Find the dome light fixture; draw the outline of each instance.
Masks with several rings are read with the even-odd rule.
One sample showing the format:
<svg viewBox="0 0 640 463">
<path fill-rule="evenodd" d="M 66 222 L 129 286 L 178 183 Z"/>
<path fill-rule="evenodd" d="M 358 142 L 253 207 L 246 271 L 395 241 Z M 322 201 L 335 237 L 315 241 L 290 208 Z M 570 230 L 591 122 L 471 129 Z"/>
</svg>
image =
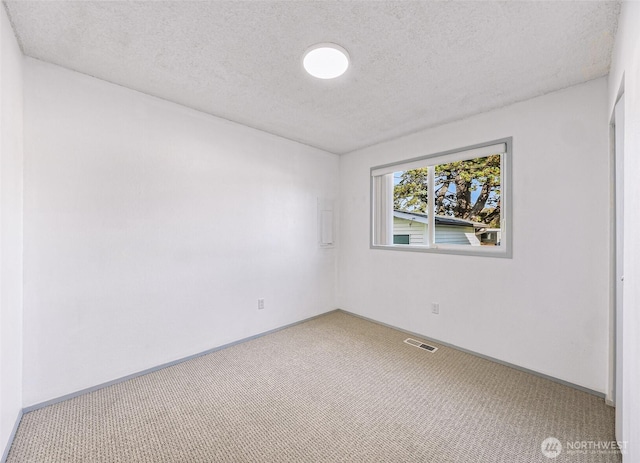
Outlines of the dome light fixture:
<svg viewBox="0 0 640 463">
<path fill-rule="evenodd" d="M 306 71 L 312 76 L 321 79 L 332 79 L 343 75 L 349 67 L 349 53 L 342 47 L 333 43 L 319 43 L 308 48 L 305 53 L 303 59 L 303 65 Z"/>
</svg>

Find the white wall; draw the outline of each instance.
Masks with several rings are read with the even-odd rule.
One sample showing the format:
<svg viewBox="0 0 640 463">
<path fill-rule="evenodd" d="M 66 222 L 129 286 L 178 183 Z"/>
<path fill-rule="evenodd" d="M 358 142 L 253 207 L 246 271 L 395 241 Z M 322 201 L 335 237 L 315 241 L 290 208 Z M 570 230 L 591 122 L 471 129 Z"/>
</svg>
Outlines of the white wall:
<svg viewBox="0 0 640 463">
<path fill-rule="evenodd" d="M 6 14 L 4 7 L 0 5 L 0 460 L 5 451 L 11 433 L 22 408 L 22 208 L 22 171 L 23 159 L 22 130 L 23 110 L 22 73 L 23 57 L 16 40 Z"/>
<path fill-rule="evenodd" d="M 334 309 L 336 250 L 318 247 L 317 198 L 336 199 L 339 161 L 337 156 L 29 58 L 25 63 L 25 198 L 24 405 L 28 406 Z M 257 311 L 257 298 L 265 298 L 266 309 Z"/>
<path fill-rule="evenodd" d="M 638 394 L 640 386 L 640 244 L 637 238 L 640 234 L 640 190 L 637 185 L 640 174 L 640 30 L 640 3 L 624 1 L 620 15 L 609 80 L 609 89 L 608 108 L 611 115 L 622 83 L 624 87 L 625 104 L 624 175 L 624 293 L 623 302 L 624 306 L 622 342 L 623 373 L 622 391 L 623 397 L 622 424 L 621 429 L 617 429 L 617 439 L 628 440 L 628 452 L 623 461 L 634 462 L 640 461 L 640 398 Z"/>
<path fill-rule="evenodd" d="M 338 306 L 352 312 L 604 393 L 608 380 L 609 267 L 609 155 L 606 78 L 591 82 L 341 156 L 341 250 L 339 266 Z M 374 166 L 510 136 L 513 136 L 513 259 L 506 259 L 369 249 L 369 168 Z M 431 301 L 440 303 L 440 315 L 430 314 Z"/>
</svg>

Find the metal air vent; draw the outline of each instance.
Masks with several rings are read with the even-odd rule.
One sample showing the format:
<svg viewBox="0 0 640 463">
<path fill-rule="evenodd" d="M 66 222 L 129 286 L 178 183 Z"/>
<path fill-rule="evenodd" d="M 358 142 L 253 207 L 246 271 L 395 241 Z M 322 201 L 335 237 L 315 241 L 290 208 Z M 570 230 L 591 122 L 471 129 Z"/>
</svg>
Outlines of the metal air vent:
<svg viewBox="0 0 640 463">
<path fill-rule="evenodd" d="M 411 338 L 407 338 L 404 342 L 415 347 L 425 350 L 429 352 L 434 352 L 439 348 L 424 343 L 420 341 Z"/>
</svg>

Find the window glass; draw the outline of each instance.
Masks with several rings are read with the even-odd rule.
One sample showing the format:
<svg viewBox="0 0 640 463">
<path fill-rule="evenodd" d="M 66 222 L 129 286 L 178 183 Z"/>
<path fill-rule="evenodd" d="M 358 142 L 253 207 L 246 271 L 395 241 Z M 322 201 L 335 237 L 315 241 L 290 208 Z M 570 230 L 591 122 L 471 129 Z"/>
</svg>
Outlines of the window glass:
<svg viewBox="0 0 640 463">
<path fill-rule="evenodd" d="M 435 243 L 445 243 L 467 245 L 499 245 L 499 243 L 482 242 L 479 237 L 489 229 L 499 229 L 501 222 L 500 212 L 501 162 L 501 154 L 494 154 L 489 156 L 444 164 L 436 165 L 434 174 L 435 194 L 434 208 L 436 224 Z"/>
</svg>

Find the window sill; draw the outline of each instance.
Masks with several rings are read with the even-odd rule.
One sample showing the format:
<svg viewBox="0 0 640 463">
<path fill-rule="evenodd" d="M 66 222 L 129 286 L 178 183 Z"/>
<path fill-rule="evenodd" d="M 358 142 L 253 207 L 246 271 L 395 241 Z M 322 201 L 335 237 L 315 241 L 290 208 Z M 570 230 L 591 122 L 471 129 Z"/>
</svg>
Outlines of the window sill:
<svg viewBox="0 0 640 463">
<path fill-rule="evenodd" d="M 371 244 L 370 249 L 417 252 L 447 254 L 488 257 L 501 258 L 512 258 L 512 254 L 511 249 L 507 246 L 501 246 L 497 249 L 497 247 L 481 246 L 472 246 L 440 245 L 434 246 L 412 245 L 397 244 L 385 245 L 377 245 Z"/>
</svg>

